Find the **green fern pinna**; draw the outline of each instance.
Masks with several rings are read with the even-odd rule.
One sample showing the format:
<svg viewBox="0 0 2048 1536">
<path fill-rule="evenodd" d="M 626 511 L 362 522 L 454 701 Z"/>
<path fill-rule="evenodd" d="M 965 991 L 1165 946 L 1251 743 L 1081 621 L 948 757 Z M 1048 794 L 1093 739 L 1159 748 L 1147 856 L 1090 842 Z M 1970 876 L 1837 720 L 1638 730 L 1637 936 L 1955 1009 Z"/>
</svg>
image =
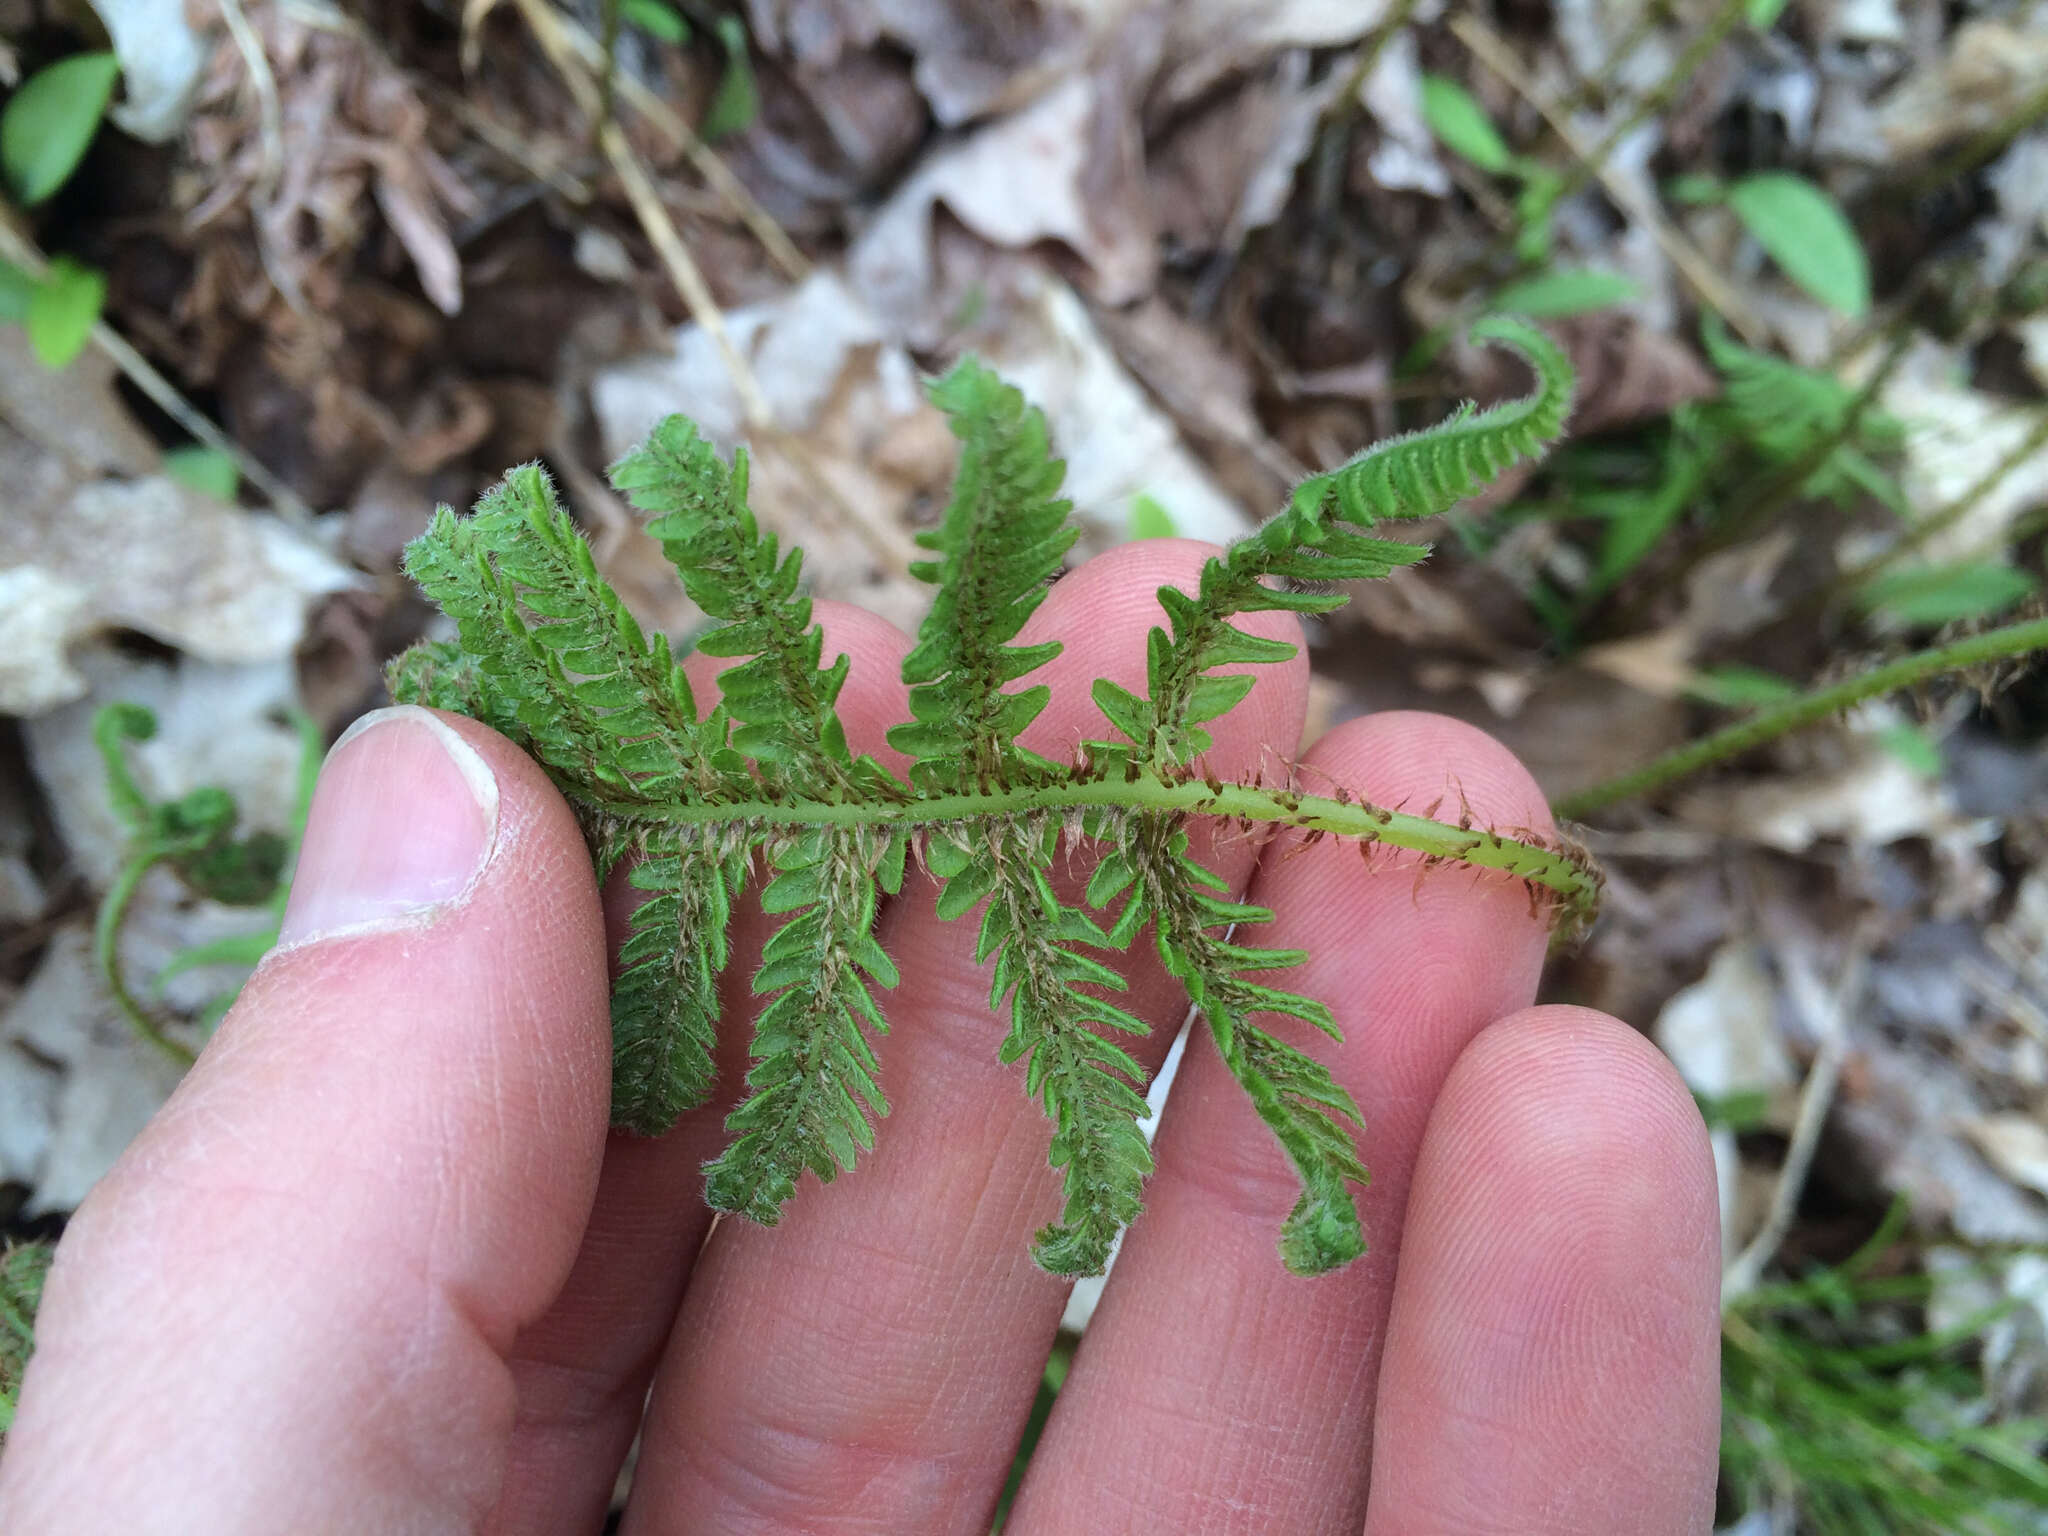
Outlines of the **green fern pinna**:
<svg viewBox="0 0 2048 1536">
<path fill-rule="evenodd" d="M 1427 550 L 1371 536 L 1375 523 L 1436 515 L 1561 432 L 1572 376 L 1559 349 L 1527 325 L 1496 319 L 1475 333 L 1518 350 L 1538 376 L 1534 394 L 1376 447 L 1301 485 L 1280 515 L 1206 564 L 1197 591 L 1159 590 L 1167 624 L 1150 631 L 1146 696 L 1097 681 L 1104 731 L 1070 764 L 1040 758 L 1016 741 L 1050 696 L 1030 679 L 1061 647 L 1013 643 L 1076 539 L 1041 415 L 986 368 L 965 360 L 929 389 L 963 445 L 953 496 L 914 571 L 936 594 L 904 669 L 913 717 L 888 735 L 912 761 L 908 783 L 850 749 L 835 709 L 848 659 L 826 663 L 795 550 L 784 552 L 748 510 L 745 452 L 728 466 L 687 420 L 672 416 L 612 471 L 713 625 L 697 643 L 707 655 L 749 658 L 721 673 L 719 703 L 702 710 L 665 638 L 646 635 L 606 583 L 538 467 L 516 469 L 465 518 L 442 508 L 407 554 L 407 571 L 456 623 L 457 642 L 419 646 L 392 664 L 393 697 L 463 712 L 500 730 L 542 763 L 580 817 L 601 877 L 623 866 L 640 891 L 613 996 L 615 1124 L 654 1135 L 710 1094 L 731 903 L 758 866 L 766 911 L 785 915 L 751 984 L 761 998 L 745 1098 L 729 1117 L 732 1143 L 706 1170 L 713 1207 L 771 1224 L 806 1168 L 828 1182 L 870 1145 L 885 1101 L 870 1037 L 888 1027 L 877 995 L 898 981 L 874 932 L 877 905 L 915 856 L 939 878 L 942 918 L 979 917 L 978 958 L 992 964 L 991 1004 L 1010 1018 L 999 1047 L 1054 1122 L 1050 1161 L 1064 1173 L 1064 1215 L 1036 1236 L 1037 1262 L 1065 1276 L 1100 1272 L 1117 1232 L 1136 1215 L 1152 1158 L 1140 1130 L 1142 1070 L 1116 1039 L 1147 1027 L 1113 1000 L 1124 982 L 1102 957 L 1147 935 L 1202 1013 L 1220 1054 L 1297 1167 L 1304 1190 L 1280 1237 L 1283 1262 L 1304 1275 L 1343 1265 L 1366 1246 L 1351 1188 L 1368 1177 L 1355 1148 L 1356 1104 L 1325 1067 L 1266 1027 L 1279 1014 L 1336 1033 L 1326 1005 L 1261 980 L 1305 958 L 1243 941 L 1270 913 L 1240 902 L 1189 854 L 1188 819 L 1199 815 L 1390 845 L 1515 876 L 1572 921 L 1591 909 L 1597 877 L 1569 851 L 1278 785 L 1224 783 L 1206 774 L 1207 729 L 1254 685 L 1218 666 L 1286 660 L 1295 647 L 1249 634 L 1230 621 L 1254 610 L 1328 611 L 1345 601 L 1330 584 L 1383 576 Z M 1100 855 L 1083 903 L 1064 901 L 1048 874 L 1077 829 Z"/>
</svg>

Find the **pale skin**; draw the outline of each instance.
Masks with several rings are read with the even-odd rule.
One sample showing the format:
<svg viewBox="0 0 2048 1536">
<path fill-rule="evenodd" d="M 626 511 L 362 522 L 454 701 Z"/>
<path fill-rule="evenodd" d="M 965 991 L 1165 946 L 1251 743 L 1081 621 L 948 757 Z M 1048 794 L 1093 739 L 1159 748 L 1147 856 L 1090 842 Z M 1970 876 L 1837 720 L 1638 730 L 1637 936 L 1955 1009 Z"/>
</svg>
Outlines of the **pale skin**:
<svg viewBox="0 0 2048 1536">
<path fill-rule="evenodd" d="M 63 1242 L 0 1482 L 0 1530 L 59 1532 L 596 1532 L 646 1402 L 626 1532 L 985 1532 L 1068 1289 L 1029 1263 L 1030 1234 L 1059 1210 L 1043 1114 L 1004 1065 L 968 923 L 939 923 L 925 880 L 885 906 L 880 933 L 904 973 L 878 1053 L 892 1107 L 873 1153 L 829 1188 L 807 1178 L 776 1229 L 709 1220 L 697 1178 L 744 1071 L 748 994 L 732 986 L 720 1102 L 652 1141 L 607 1134 L 606 966 L 622 903 L 600 896 L 569 810 L 533 764 L 474 722 L 404 710 L 345 740 L 323 771 L 283 947 L 265 962 L 183 1086 L 78 1213 Z M 1365 1110 L 1367 1258 L 1315 1281 L 1287 1275 L 1273 1246 L 1296 1189 L 1281 1153 L 1198 1034 L 1165 1117 L 1146 1199 L 1012 1514 L 1012 1533 L 1696 1533 L 1711 1528 L 1718 1414 L 1718 1245 L 1712 1161 L 1695 1107 L 1668 1065 L 1636 1031 L 1582 1008 L 1531 1008 L 1547 935 L 1520 887 L 1324 844 L 1290 853 L 1231 834 L 1213 844 L 1213 863 L 1278 917 L 1260 941 L 1313 952 L 1287 984 L 1331 1003 L 1345 1043 L 1312 1042 Z M 1055 757 L 1102 730 L 1086 685 L 1102 674 L 1139 689 L 1158 584 L 1192 586 L 1203 548 L 1164 540 L 1114 551 L 1058 582 L 1024 637 L 1066 642 L 1028 745 Z M 1302 769 L 1385 805 L 1460 794 L 1483 823 L 1544 829 L 1549 814 L 1527 772 L 1480 731 L 1432 715 L 1384 714 L 1342 724 L 1306 751 Z M 895 763 L 882 734 L 908 713 L 896 669 L 909 639 L 873 616 L 821 603 L 827 653 L 853 657 L 841 709 L 854 747 Z M 1275 772 L 1302 735 L 1307 669 L 1277 665 L 1216 729 L 1219 772 Z M 1156 1026 L 1139 1055 L 1156 1067 L 1185 1005 L 1145 947 L 1126 958 L 1130 1006 Z M 750 975 L 767 920 L 742 913 L 734 974 Z M 1293 620 L 1266 614 L 1260 632 L 1289 638 Z"/>
</svg>

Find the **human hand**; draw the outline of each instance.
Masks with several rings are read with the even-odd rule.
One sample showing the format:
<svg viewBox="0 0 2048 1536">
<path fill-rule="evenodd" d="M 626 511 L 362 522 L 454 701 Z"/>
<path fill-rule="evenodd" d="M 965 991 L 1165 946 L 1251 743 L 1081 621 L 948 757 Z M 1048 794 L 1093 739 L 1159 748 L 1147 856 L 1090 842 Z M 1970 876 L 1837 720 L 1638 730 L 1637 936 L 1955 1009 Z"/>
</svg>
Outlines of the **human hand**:
<svg viewBox="0 0 2048 1536">
<path fill-rule="evenodd" d="M 324 768 L 283 937 L 178 1092 L 79 1211 L 61 1245 L 0 1484 L 0 1531 L 596 1531 L 645 1402 L 645 1431 L 625 1531 L 986 1531 L 1061 1313 L 1067 1286 L 1031 1266 L 1029 1236 L 1059 1209 L 1043 1116 L 1003 1065 L 968 922 L 940 923 L 916 874 L 879 922 L 903 975 L 878 1052 L 893 1111 L 862 1166 L 828 1191 L 807 1181 L 776 1229 L 726 1221 L 709 1241 L 697 1170 L 725 1139 L 714 1104 L 655 1141 L 607 1135 L 606 911 L 569 811 L 536 767 L 475 723 L 411 709 L 371 718 Z M 1531 1008 L 1546 936 L 1520 887 L 1326 843 L 1305 850 L 1222 836 L 1208 860 L 1278 915 L 1259 941 L 1311 951 L 1288 984 L 1331 1003 L 1346 1039 L 1312 1043 L 1365 1110 L 1367 1258 L 1315 1281 L 1282 1270 L 1273 1239 L 1297 1192 L 1284 1157 L 1197 1031 L 1157 1143 L 1158 1169 L 1012 1513 L 1010 1531 L 1677 1533 L 1711 1526 L 1718 1422 L 1718 1243 L 1713 1169 L 1696 1110 L 1670 1067 L 1637 1033 L 1585 1009 Z M 1157 584 L 1192 585 L 1203 549 L 1162 541 L 1116 550 L 1061 581 L 1022 636 L 1067 644 L 1043 674 L 1055 697 L 1024 743 L 1057 757 L 1100 729 L 1087 688 L 1100 675 L 1140 688 Z M 1484 824 L 1547 827 L 1542 795 L 1500 746 L 1437 716 L 1387 713 L 1339 726 L 1307 753 L 1306 767 L 1380 803 L 1429 802 L 1455 785 Z M 853 746 L 894 763 L 882 733 L 908 713 L 896 668 L 909 640 L 879 618 L 820 603 L 829 648 L 854 658 L 840 708 Z M 1301 736 L 1308 673 L 1302 660 L 1274 667 L 1214 731 L 1221 772 L 1269 771 Z M 1122 956 L 1156 1067 L 1186 1006 L 1144 944 Z M 768 920 L 739 917 L 723 1085 L 744 1074 L 746 987 Z"/>
</svg>

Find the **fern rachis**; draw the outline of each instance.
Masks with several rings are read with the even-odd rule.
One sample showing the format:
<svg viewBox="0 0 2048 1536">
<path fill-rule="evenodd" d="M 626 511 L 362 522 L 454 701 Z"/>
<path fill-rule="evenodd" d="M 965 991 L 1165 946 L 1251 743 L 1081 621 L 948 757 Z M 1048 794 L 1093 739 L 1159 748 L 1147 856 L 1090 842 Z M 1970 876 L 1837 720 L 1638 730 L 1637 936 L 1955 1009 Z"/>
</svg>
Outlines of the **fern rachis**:
<svg viewBox="0 0 2048 1536">
<path fill-rule="evenodd" d="M 912 713 L 887 739 L 911 761 L 906 781 L 850 748 L 835 709 L 847 659 L 826 664 L 796 555 L 759 530 L 746 504 L 746 455 L 726 464 L 687 421 L 672 417 L 613 471 L 714 626 L 699 642 L 706 654 L 747 658 L 721 673 L 719 702 L 702 710 L 664 638 L 646 636 L 610 590 L 538 469 L 516 470 L 465 520 L 443 510 L 408 552 L 408 570 L 456 622 L 458 642 L 415 648 L 392 667 L 394 697 L 464 711 L 500 729 L 539 760 L 579 814 L 601 872 L 626 864 L 648 898 L 635 913 L 614 994 L 614 1122 L 656 1133 L 709 1093 L 730 902 L 757 867 L 766 911 L 783 916 L 751 985 L 762 996 L 746 1096 L 728 1120 L 736 1140 L 706 1171 L 713 1206 L 771 1223 L 806 1167 L 827 1181 L 856 1160 L 886 1103 L 873 1046 L 896 969 L 874 936 L 875 912 L 915 857 L 940 880 L 939 915 L 974 919 L 1006 1033 L 991 1045 L 1045 1105 L 1066 1197 L 1061 1220 L 1039 1232 L 1035 1257 L 1059 1274 L 1099 1272 L 1117 1232 L 1137 1213 L 1151 1155 L 1136 1127 L 1144 1073 L 1116 1039 L 1147 1027 L 1115 1000 L 1123 983 L 1105 958 L 1148 935 L 1204 1016 L 1226 1062 L 1297 1167 L 1305 1190 L 1281 1237 L 1288 1268 L 1316 1274 L 1362 1253 L 1355 1104 L 1321 1064 L 1260 1026 L 1264 1015 L 1293 1015 L 1334 1033 L 1326 1007 L 1273 983 L 1303 956 L 1247 942 L 1269 913 L 1239 902 L 1189 853 L 1188 819 L 1199 816 L 1419 850 L 1426 859 L 1506 872 L 1572 919 L 1590 910 L 1597 878 L 1571 851 L 1271 782 L 1229 782 L 1209 772 L 1207 727 L 1245 696 L 1254 678 L 1217 667 L 1282 661 L 1296 649 L 1231 622 L 1257 610 L 1321 613 L 1343 602 L 1329 583 L 1379 577 L 1427 552 L 1368 532 L 1381 520 L 1434 516 L 1561 432 L 1571 386 L 1569 365 L 1540 332 L 1495 320 L 1487 333 L 1522 352 L 1538 375 L 1533 395 L 1385 443 L 1302 485 L 1279 516 L 1208 563 L 1193 594 L 1162 587 L 1143 696 L 1105 679 L 1093 687 L 1105 728 L 1071 764 L 1038 757 L 1017 740 L 1050 698 L 1032 675 L 1060 651 L 1057 642 L 1015 644 L 1075 539 L 1041 416 L 971 359 L 931 386 L 963 446 L 954 493 L 915 573 L 935 586 L 933 605 L 903 666 Z M 1077 829 L 1099 854 L 1083 899 L 1060 894 L 1050 874 Z"/>
</svg>

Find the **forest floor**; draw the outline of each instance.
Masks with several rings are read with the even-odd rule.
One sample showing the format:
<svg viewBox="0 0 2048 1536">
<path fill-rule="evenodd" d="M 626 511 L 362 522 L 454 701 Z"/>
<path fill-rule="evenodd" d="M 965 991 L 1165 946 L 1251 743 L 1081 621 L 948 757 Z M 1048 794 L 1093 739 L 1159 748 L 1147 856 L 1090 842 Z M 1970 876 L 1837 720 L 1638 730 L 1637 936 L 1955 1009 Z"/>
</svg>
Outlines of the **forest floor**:
<svg viewBox="0 0 2048 1536">
<path fill-rule="evenodd" d="M 397 563 L 437 502 L 466 506 L 510 464 L 542 460 L 643 622 L 682 637 L 697 618 L 603 468 L 672 410 L 755 450 L 754 502 L 765 524 L 806 547 L 815 591 L 916 623 L 911 537 L 941 510 L 955 446 L 919 380 L 973 350 L 1045 410 L 1090 552 L 1157 533 L 1227 540 L 1282 505 L 1293 482 L 1379 439 L 1525 388 L 1518 364 L 1463 337 L 1488 312 L 1530 314 L 1567 346 L 1581 380 L 1568 445 L 1424 531 L 1438 548 L 1315 629 L 1313 727 L 1393 706 L 1461 715 L 1519 752 L 1607 871 L 1604 915 L 1548 972 L 1544 992 L 1636 1021 L 1679 1063 L 1714 1126 L 1730 1262 L 1724 1520 L 1742 1533 L 2048 1528 L 2048 768 L 2048 671 L 2005 665 L 1879 698 L 1663 787 L 1595 806 L 1587 792 L 1709 731 L 1922 647 L 2040 612 L 2048 457 L 2048 16 L 2037 6 L 1890 0 L 1560 0 L 1469 9 L 1388 1 L 620 0 L 608 69 L 602 6 L 525 0 L 383 5 L 323 0 L 92 0 L 92 10 L 0 0 L 0 80 L 20 104 L 51 65 L 106 54 L 107 120 L 79 74 L 11 128 L 0 260 L 0 550 L 0 1220 L 12 1238 L 48 1237 L 177 1080 L 177 1066 L 131 1031 L 95 957 L 95 914 L 137 855 L 92 737 L 101 705 L 144 703 L 159 729 L 127 754 L 147 796 L 227 788 L 248 826 L 290 837 L 311 755 L 384 697 L 381 667 L 431 620 Z M 135 886 L 117 961 L 145 1007 L 194 1037 L 261 947 L 275 901 L 214 901 L 159 866 Z"/>
</svg>

